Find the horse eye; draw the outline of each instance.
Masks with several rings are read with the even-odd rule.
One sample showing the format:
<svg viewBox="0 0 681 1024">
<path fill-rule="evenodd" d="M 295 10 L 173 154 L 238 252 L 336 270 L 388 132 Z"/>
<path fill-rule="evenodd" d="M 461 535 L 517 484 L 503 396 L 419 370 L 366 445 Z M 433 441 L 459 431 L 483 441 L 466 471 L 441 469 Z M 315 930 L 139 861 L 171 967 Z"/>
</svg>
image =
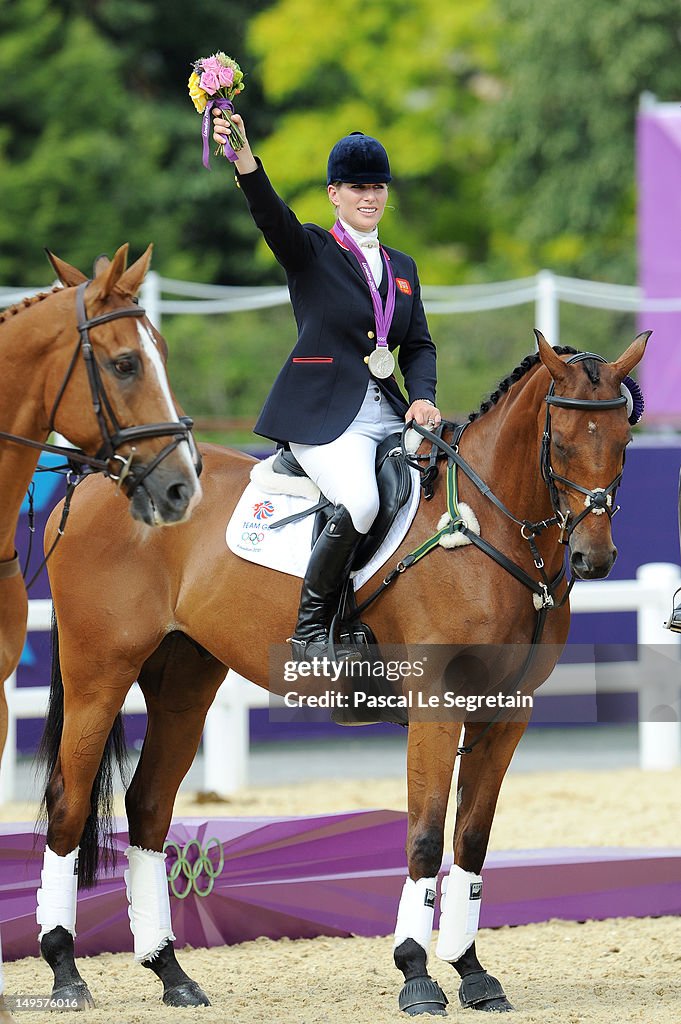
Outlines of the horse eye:
<svg viewBox="0 0 681 1024">
<path fill-rule="evenodd" d="M 112 365 L 114 370 L 117 375 L 124 378 L 135 375 L 138 371 L 138 362 L 137 358 L 131 355 L 126 355 L 112 361 Z"/>
</svg>

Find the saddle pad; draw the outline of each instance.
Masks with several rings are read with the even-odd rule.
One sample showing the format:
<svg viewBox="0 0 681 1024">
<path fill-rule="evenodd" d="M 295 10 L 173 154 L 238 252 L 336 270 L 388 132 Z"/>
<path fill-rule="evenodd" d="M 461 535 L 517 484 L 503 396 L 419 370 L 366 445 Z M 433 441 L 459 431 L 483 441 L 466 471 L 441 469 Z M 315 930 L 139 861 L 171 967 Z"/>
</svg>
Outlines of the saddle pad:
<svg viewBox="0 0 681 1024">
<path fill-rule="evenodd" d="M 275 530 L 269 529 L 272 523 L 314 506 L 317 502 L 306 497 L 267 492 L 251 480 L 242 495 L 227 526 L 226 533 L 226 544 L 233 553 L 245 559 L 278 571 L 303 578 L 310 557 L 314 514 Z M 394 554 L 407 532 L 416 514 L 420 497 L 419 473 L 410 467 L 412 486 L 411 498 L 399 512 L 383 543 L 369 563 L 352 575 L 356 591 Z"/>
</svg>

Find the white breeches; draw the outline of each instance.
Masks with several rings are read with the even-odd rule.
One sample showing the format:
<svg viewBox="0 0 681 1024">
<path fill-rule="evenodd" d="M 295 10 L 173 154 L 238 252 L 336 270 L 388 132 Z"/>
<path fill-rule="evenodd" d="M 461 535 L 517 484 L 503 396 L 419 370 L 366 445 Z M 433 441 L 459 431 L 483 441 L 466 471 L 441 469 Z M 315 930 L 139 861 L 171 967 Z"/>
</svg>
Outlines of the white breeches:
<svg viewBox="0 0 681 1024">
<path fill-rule="evenodd" d="M 319 488 L 323 495 L 336 505 L 343 505 L 349 512 L 356 530 L 364 534 L 368 532 L 378 512 L 379 499 L 375 473 L 375 457 L 378 444 L 390 434 L 403 430 L 404 422 L 395 412 L 374 381 L 370 381 L 363 403 L 355 419 L 336 440 L 322 445 L 289 444 L 291 451 L 307 474 Z"/>
</svg>

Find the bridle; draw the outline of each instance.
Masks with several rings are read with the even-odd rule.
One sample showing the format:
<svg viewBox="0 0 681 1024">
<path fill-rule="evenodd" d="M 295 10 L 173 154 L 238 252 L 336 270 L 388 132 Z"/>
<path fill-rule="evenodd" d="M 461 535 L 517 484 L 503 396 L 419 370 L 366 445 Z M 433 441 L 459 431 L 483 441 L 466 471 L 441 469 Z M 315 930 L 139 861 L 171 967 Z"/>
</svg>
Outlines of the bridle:
<svg viewBox="0 0 681 1024">
<path fill-rule="evenodd" d="M 130 497 L 151 472 L 184 440 L 189 445 L 197 472 L 200 472 L 200 457 L 192 435 L 193 421 L 188 417 L 179 417 L 178 422 L 162 422 L 121 428 L 102 381 L 89 333 L 90 329 L 124 317 L 143 317 L 146 311 L 137 304 L 117 309 L 90 318 L 86 315 L 84 293 L 91 280 L 86 280 L 77 287 L 75 296 L 79 338 L 54 402 L 49 419 L 49 432 L 53 432 L 56 415 L 78 361 L 82 357 L 87 373 L 93 409 L 99 426 L 102 443 L 94 457 L 79 449 L 39 442 L 20 436 L 0 431 L 0 439 L 44 451 L 63 455 L 70 465 L 85 467 L 91 472 L 101 472 L 120 486 L 125 482 L 126 495 Z M 138 473 L 134 472 L 133 463 L 135 452 L 134 442 L 157 437 L 170 437 L 171 441 Z M 122 445 L 131 445 L 130 454 L 126 457 L 117 453 Z"/>
<path fill-rule="evenodd" d="M 549 391 L 545 398 L 546 406 L 546 414 L 544 430 L 542 437 L 540 460 L 541 475 L 548 487 L 552 508 L 561 528 L 559 542 L 567 544 L 572 532 L 588 514 L 601 515 L 606 512 L 610 520 L 620 508 L 615 503 L 615 496 L 622 477 L 621 470 L 606 487 L 589 489 L 568 478 L 555 473 L 551 463 L 551 406 L 579 411 L 598 411 L 616 409 L 627 405 L 627 397 L 623 394 L 615 398 L 607 399 L 582 399 L 559 396 L 555 396 L 555 383 L 552 379 Z M 563 514 L 560 509 L 560 497 L 556 482 L 585 495 L 584 508 L 576 517 L 569 510 Z M 604 363 L 608 361 L 596 353 L 578 353 L 565 360 L 567 364 L 591 359 Z"/>
</svg>

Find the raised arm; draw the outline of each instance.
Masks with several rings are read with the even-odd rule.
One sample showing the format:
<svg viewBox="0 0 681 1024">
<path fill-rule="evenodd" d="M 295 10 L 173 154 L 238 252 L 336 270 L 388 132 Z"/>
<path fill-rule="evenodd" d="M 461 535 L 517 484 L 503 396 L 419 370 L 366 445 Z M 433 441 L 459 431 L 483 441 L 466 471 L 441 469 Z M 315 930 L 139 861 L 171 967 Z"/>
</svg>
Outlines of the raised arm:
<svg viewBox="0 0 681 1024">
<path fill-rule="evenodd" d="M 278 195 L 269 180 L 260 162 L 254 155 L 249 144 L 243 120 L 239 114 L 230 115 L 245 139 L 244 147 L 238 151 L 238 158 L 234 165 L 237 173 L 237 183 L 245 195 L 252 217 L 278 261 L 286 270 L 295 271 L 302 269 L 314 256 L 315 248 L 321 245 L 319 237 L 303 227 L 294 213 Z M 229 124 L 220 111 L 214 110 L 213 139 L 221 144 L 229 140 Z"/>
</svg>

